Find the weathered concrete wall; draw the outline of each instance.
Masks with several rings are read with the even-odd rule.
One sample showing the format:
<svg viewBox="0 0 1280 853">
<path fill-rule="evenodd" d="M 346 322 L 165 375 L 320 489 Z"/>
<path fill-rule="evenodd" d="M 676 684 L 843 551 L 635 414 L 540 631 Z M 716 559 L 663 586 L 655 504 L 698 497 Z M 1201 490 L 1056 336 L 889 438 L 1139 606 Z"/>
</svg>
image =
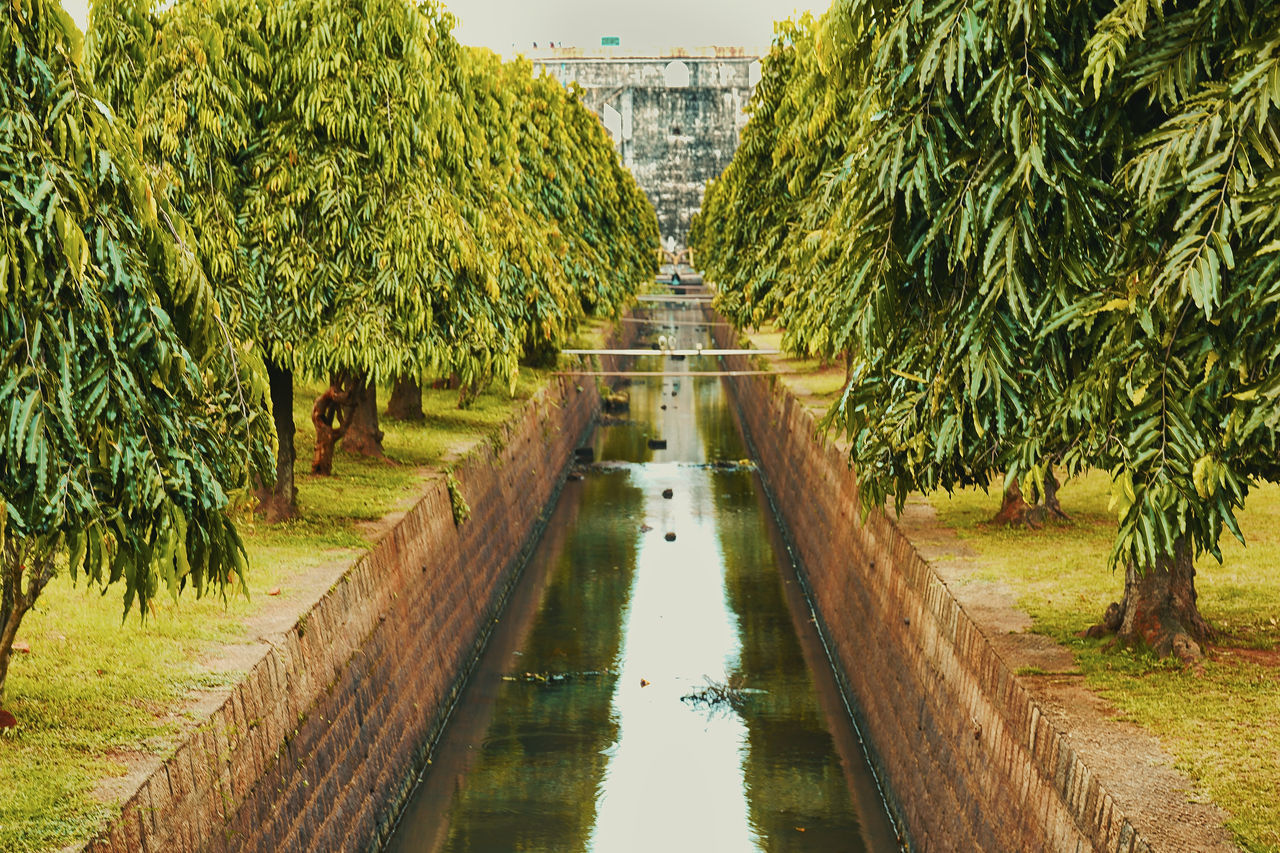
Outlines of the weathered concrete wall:
<svg viewBox="0 0 1280 853">
<path fill-rule="evenodd" d="M 944 583 L 891 520 L 879 512 L 860 518 L 857 481 L 843 453 L 818 434 L 813 417 L 774 375 L 728 379 L 744 428 L 758 457 L 767 489 L 794 549 L 840 679 L 868 742 L 874 766 L 886 781 L 892 809 L 916 851 L 949 850 L 1151 851 L 1150 847 L 1022 685 Z M 732 330 L 716 329 L 721 347 L 736 343 Z M 750 369 L 745 356 L 725 360 L 730 370 Z"/>
<path fill-rule="evenodd" d="M 747 118 L 745 111 L 753 90 L 758 66 L 755 56 L 674 56 L 643 58 L 537 58 L 534 63 L 567 84 L 574 81 L 585 89 L 584 103 L 599 115 L 611 132 L 626 164 L 656 209 L 664 243 L 677 249 L 686 247 L 691 216 L 700 209 L 708 180 L 717 177 L 732 159 Z"/>
<path fill-rule="evenodd" d="M 449 492 L 442 478 L 431 483 L 423 499 L 282 636 L 233 689 L 228 699 L 125 804 L 122 817 L 87 848 L 113 853 L 205 851 L 365 850 L 385 839 L 503 601 L 553 502 L 577 442 L 590 424 L 599 404 L 594 388 L 564 378 L 530 402 L 500 448 L 485 443 L 454 472 L 473 513 L 468 521 L 455 526 Z"/>
</svg>

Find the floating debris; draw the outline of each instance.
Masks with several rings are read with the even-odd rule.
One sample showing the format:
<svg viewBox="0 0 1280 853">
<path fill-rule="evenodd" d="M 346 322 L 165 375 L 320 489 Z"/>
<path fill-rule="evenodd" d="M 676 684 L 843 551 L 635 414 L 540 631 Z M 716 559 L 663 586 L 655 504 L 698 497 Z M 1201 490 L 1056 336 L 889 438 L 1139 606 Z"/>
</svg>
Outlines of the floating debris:
<svg viewBox="0 0 1280 853">
<path fill-rule="evenodd" d="M 617 676 L 610 669 L 596 671 L 562 672 L 548 672 L 536 673 L 530 672 L 506 674 L 502 676 L 502 681 L 537 684 L 556 685 L 569 683 L 599 681 Z"/>
<path fill-rule="evenodd" d="M 663 439 L 648 439 L 648 446 L 650 450 L 662 450 L 667 449 L 667 440 Z"/>
<path fill-rule="evenodd" d="M 747 706 L 749 694 L 764 692 L 745 688 L 743 676 L 734 675 L 724 682 L 715 681 L 704 675 L 704 686 L 681 697 L 681 701 L 691 706 L 710 711 L 741 711 Z"/>
<path fill-rule="evenodd" d="M 677 540 L 676 534 L 673 532 L 668 532 L 664 535 L 664 539 L 669 542 Z"/>
<path fill-rule="evenodd" d="M 662 495 L 663 499 L 672 499 L 674 494 L 673 489 L 669 488 L 663 490 Z"/>
</svg>

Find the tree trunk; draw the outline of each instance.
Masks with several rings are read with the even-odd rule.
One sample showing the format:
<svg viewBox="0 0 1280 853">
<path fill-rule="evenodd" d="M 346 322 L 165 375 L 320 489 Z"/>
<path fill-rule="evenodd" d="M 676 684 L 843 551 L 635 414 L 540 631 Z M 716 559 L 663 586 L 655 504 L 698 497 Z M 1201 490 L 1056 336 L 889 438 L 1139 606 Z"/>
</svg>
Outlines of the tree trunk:
<svg viewBox="0 0 1280 853">
<path fill-rule="evenodd" d="M 1043 508 L 1030 505 L 1024 499 L 1018 482 L 1015 478 L 1004 491 L 1000 510 L 992 520 L 991 524 L 1013 526 L 1025 526 L 1033 528 L 1039 528 L 1043 522 L 1044 512 Z"/>
<path fill-rule="evenodd" d="M 462 410 L 466 410 L 470 408 L 478 397 L 480 393 L 481 389 L 478 382 L 472 382 L 470 383 L 461 383 L 459 387 L 458 408 Z"/>
<path fill-rule="evenodd" d="M 453 373 L 446 377 L 441 377 L 434 381 L 430 386 L 435 390 L 455 390 L 459 388 L 461 384 L 460 378 L 457 373 Z"/>
<path fill-rule="evenodd" d="M 1198 611 L 1191 546 L 1184 537 L 1174 542 L 1175 554 L 1161 556 L 1153 567 L 1140 574 L 1132 564 L 1126 570 L 1125 592 L 1123 601 L 1109 605 L 1102 623 L 1088 630 L 1087 635 L 1098 637 L 1112 632 L 1121 643 L 1147 647 L 1160 657 L 1175 655 L 1184 662 L 1193 662 L 1201 658 L 1204 644 L 1215 638 L 1216 633 Z"/>
<path fill-rule="evenodd" d="M 1059 520 L 1069 521 L 1070 517 L 1062 508 L 1058 500 L 1057 495 L 1060 484 L 1053 472 L 1052 465 L 1047 465 L 1045 470 L 1044 489 L 1044 506 L 1048 515 Z"/>
<path fill-rule="evenodd" d="M 295 437 L 296 428 L 293 413 L 294 388 L 292 370 L 279 366 L 269 356 L 265 361 L 269 380 L 273 419 L 277 437 L 276 474 L 274 484 L 259 491 L 260 508 L 268 522 L 275 523 L 288 519 L 296 515 L 296 487 L 294 479 L 294 466 L 296 458 Z"/>
<path fill-rule="evenodd" d="M 351 379 L 348 403 L 351 413 L 347 431 L 343 440 L 343 447 L 346 452 L 370 457 L 383 458 L 382 440 L 384 436 L 378 425 L 378 412 L 376 396 L 376 385 L 368 381 L 367 374 L 358 374 Z"/>
<path fill-rule="evenodd" d="M 0 704 L 3 704 L 7 675 L 13 652 L 13 647 L 21 622 L 53 575 L 54 567 L 52 556 L 42 557 L 32 549 L 25 546 L 19 547 L 14 540 L 10 540 L 0 553 Z M 26 590 L 22 587 L 26 574 Z"/>
<path fill-rule="evenodd" d="M 331 385 L 319 397 L 313 407 L 312 420 L 316 433 L 316 437 L 312 468 L 312 474 L 327 476 L 332 474 L 332 458 L 335 445 L 346 433 L 351 413 L 348 404 L 349 391 L 342 386 L 339 378 L 335 377 L 331 381 Z"/>
<path fill-rule="evenodd" d="M 409 377 L 400 377 L 395 383 L 386 413 L 387 417 L 405 421 L 423 421 L 425 417 L 422 407 L 422 396 L 421 387 L 415 378 Z"/>
</svg>

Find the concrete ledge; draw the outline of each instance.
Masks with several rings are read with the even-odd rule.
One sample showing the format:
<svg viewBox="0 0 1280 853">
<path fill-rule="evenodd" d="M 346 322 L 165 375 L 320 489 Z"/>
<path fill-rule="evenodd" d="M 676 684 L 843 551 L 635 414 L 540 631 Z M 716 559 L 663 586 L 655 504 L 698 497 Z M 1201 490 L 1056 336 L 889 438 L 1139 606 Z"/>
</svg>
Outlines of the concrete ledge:
<svg viewBox="0 0 1280 853">
<path fill-rule="evenodd" d="M 522 417 L 506 432 L 505 441 L 482 444 L 454 470 L 473 515 L 456 526 L 444 477 L 432 479 L 420 501 L 288 629 L 267 638 L 270 645 L 226 697 L 159 768 L 142 780 L 115 822 L 83 848 L 96 853 L 203 851 L 355 850 L 373 848 L 385 840 L 510 589 L 551 508 L 577 444 L 593 420 L 600 402 L 593 386 L 579 387 L 570 379 L 557 379 L 527 404 Z"/>
<path fill-rule="evenodd" d="M 1066 733 L 1006 663 L 986 631 L 964 609 L 943 580 L 892 519 L 878 512 L 861 519 L 857 481 L 844 453 L 820 436 L 813 416 L 776 376 L 746 376 L 728 379 L 746 433 L 760 462 L 761 472 L 799 563 L 831 657 L 871 751 L 873 764 L 890 791 L 890 807 L 914 850 L 1035 850 L 1136 852 L 1154 849 L 1150 836 L 1140 833 L 1115 798 L 1083 761 Z M 725 358 L 726 369 L 745 370 L 752 366 L 747 357 Z M 731 346 L 735 332 L 717 327 L 717 346 Z M 1174 843 L 1159 848 L 1203 849 Z"/>
</svg>

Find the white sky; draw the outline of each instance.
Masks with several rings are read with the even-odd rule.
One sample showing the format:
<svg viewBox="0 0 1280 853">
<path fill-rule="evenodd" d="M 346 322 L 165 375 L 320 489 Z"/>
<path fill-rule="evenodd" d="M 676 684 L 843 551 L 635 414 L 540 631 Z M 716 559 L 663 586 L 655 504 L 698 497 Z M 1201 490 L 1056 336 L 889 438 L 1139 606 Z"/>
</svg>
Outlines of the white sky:
<svg viewBox="0 0 1280 853">
<path fill-rule="evenodd" d="M 446 5 L 462 22 L 456 34 L 461 42 L 487 46 L 503 53 L 531 50 L 535 41 L 541 49 L 554 41 L 557 46 L 598 47 L 602 36 L 618 36 L 625 48 L 722 46 L 767 47 L 772 40 L 772 21 L 796 14 L 797 10 L 824 10 L 831 0 L 676 0 L 457 0 L 447 0 Z M 62 0 L 64 6 L 83 30 L 87 22 L 87 0 Z"/>
</svg>

